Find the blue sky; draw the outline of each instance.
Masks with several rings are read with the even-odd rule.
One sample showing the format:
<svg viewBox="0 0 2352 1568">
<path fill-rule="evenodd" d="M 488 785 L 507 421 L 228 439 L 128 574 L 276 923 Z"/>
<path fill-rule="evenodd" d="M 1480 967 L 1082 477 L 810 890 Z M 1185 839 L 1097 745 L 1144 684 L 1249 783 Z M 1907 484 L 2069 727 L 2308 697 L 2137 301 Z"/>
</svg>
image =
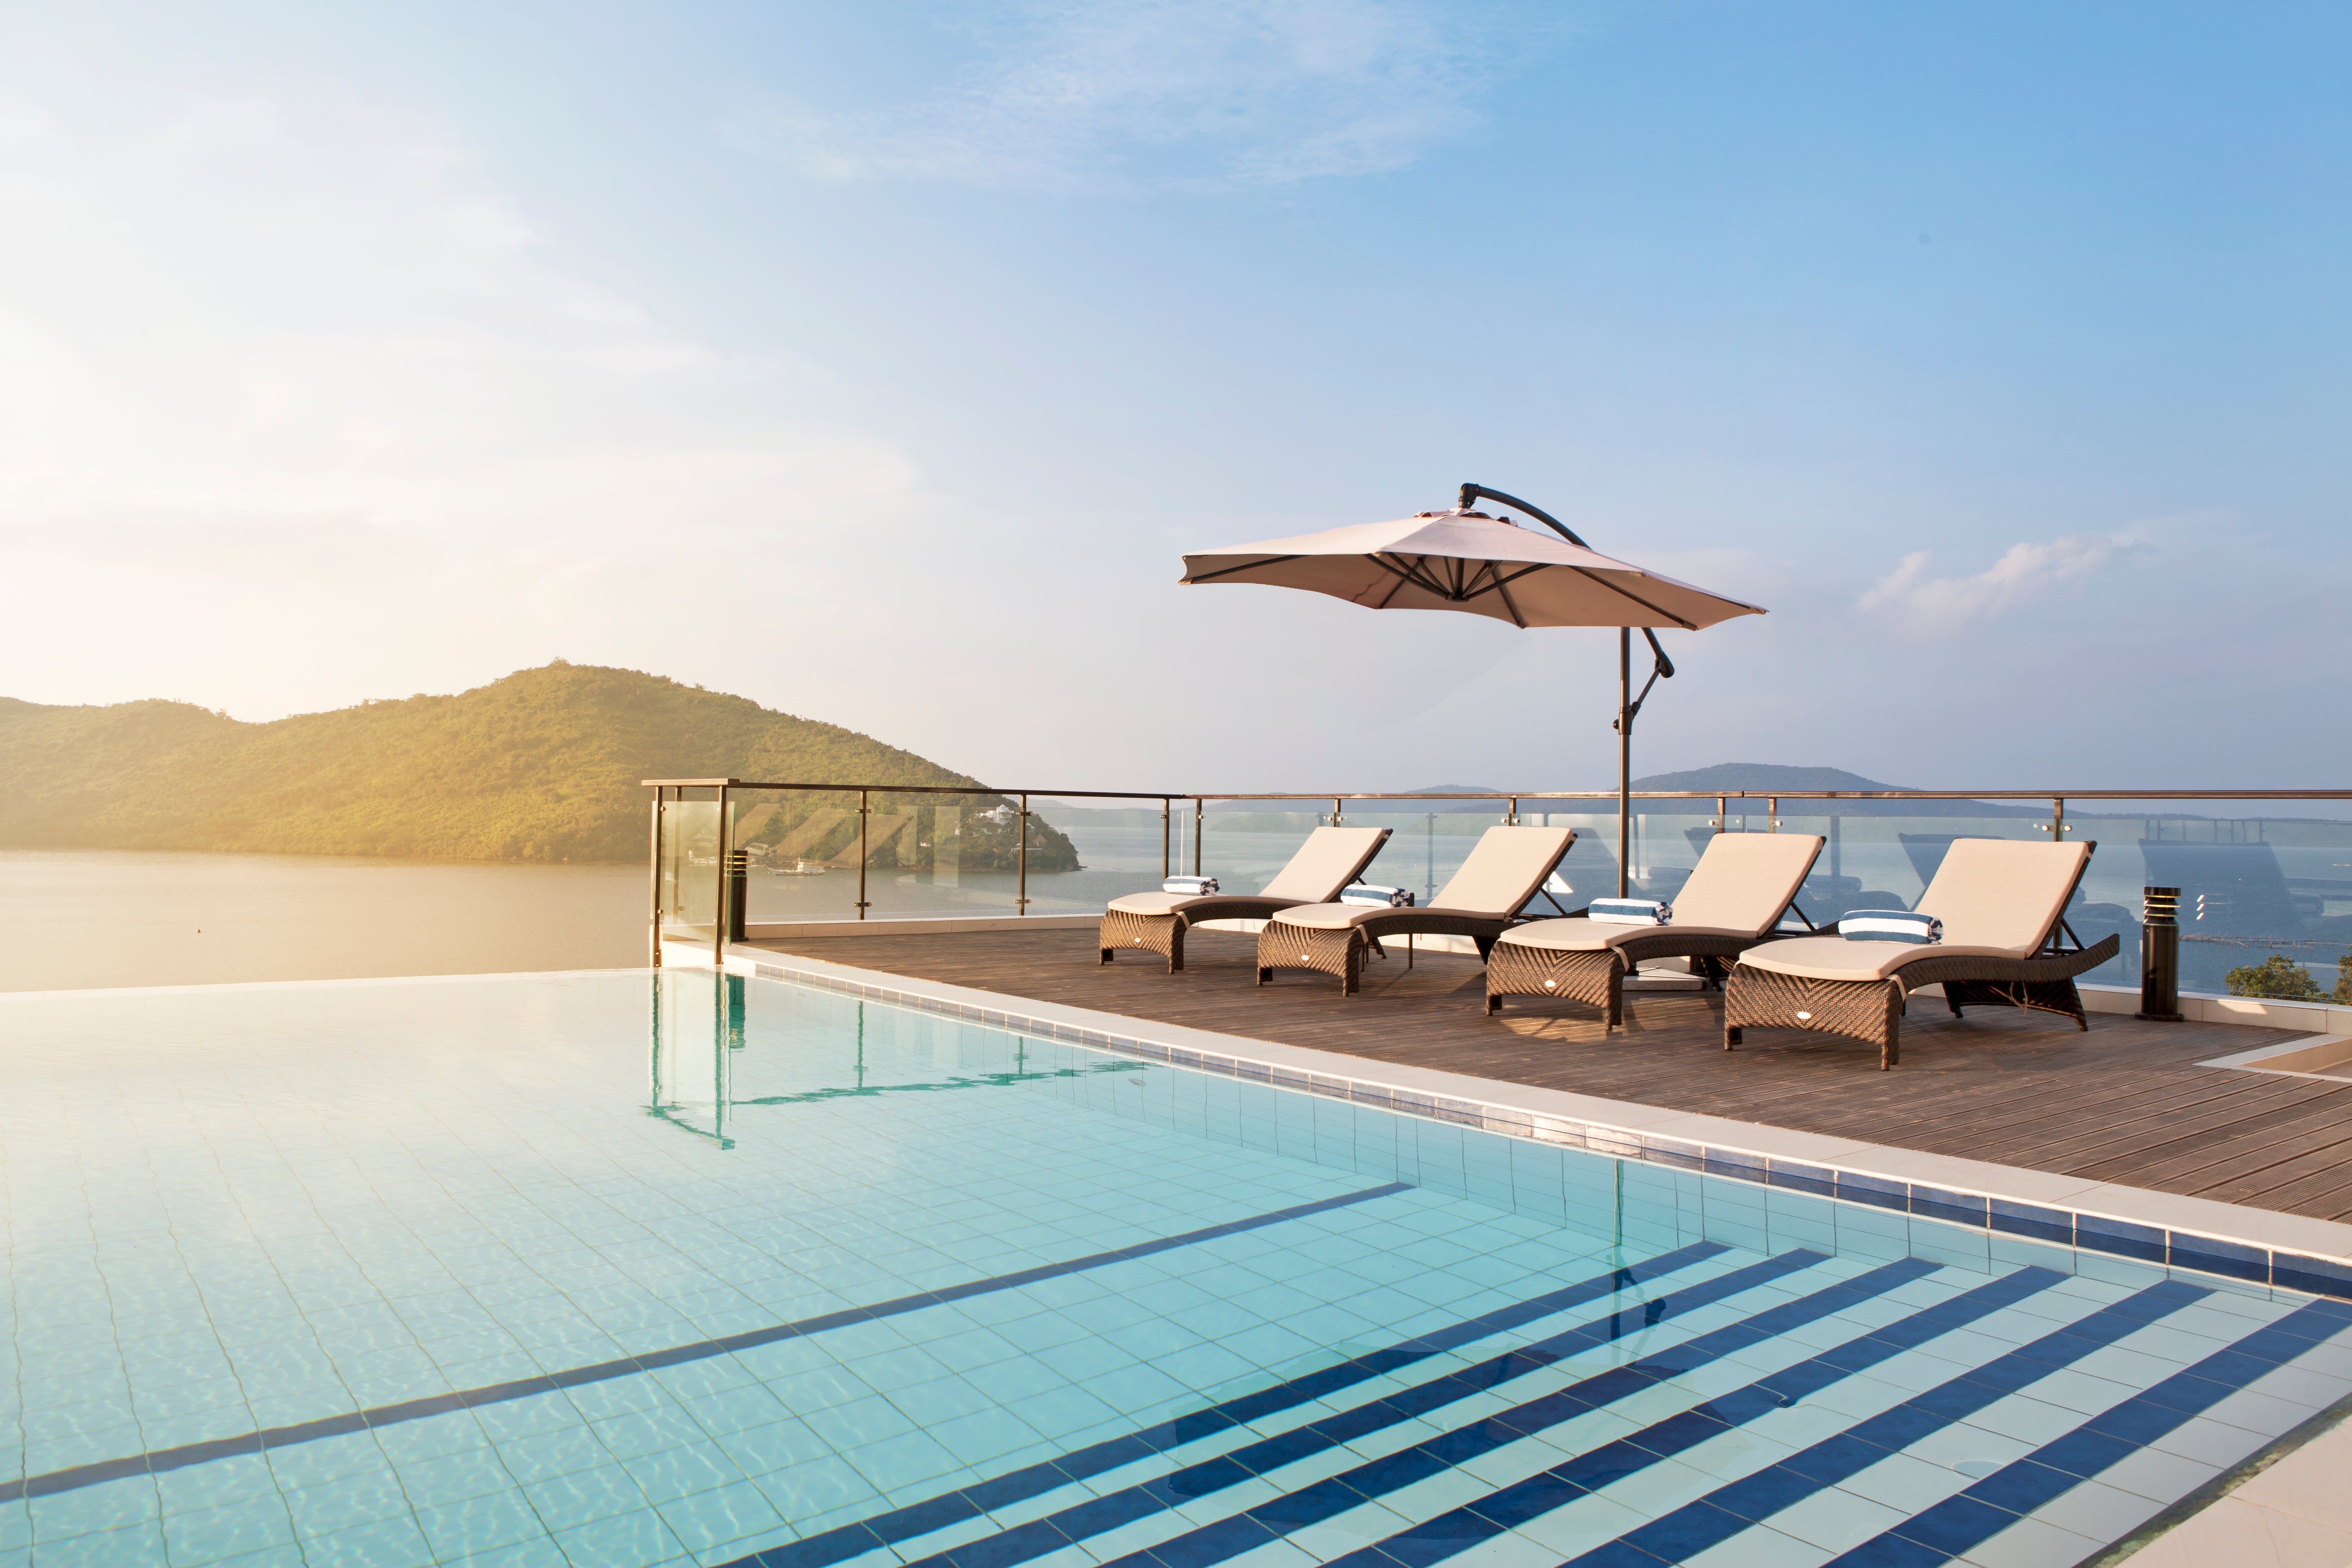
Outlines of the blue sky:
<svg viewBox="0 0 2352 1568">
<path fill-rule="evenodd" d="M 1176 587 L 1181 551 L 1411 513 L 1476 479 L 1547 506 L 1600 547 L 1772 610 L 1668 643 L 1685 669 L 1643 716 L 1639 772 L 1737 760 L 1834 765 L 1926 787 L 2341 784 L 2352 374 L 2352 14 L 2336 6 L 1456 5 L 1300 0 L 1289 5 L 49 7 L 0 26 L 0 689 L 53 703 L 173 695 L 251 718 L 470 685 L 556 657 L 648 668 L 866 731 L 1003 784 L 1153 788 L 1601 787 L 1612 778 L 1613 636 L 1360 609 L 1272 589 Z"/>
</svg>

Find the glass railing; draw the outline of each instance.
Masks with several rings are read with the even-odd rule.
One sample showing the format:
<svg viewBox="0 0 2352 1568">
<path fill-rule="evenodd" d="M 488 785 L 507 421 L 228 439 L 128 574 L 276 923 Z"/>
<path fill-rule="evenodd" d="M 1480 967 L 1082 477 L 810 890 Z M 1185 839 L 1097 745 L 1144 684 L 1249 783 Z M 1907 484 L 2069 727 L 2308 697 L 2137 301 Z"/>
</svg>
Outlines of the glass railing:
<svg viewBox="0 0 2352 1568">
<path fill-rule="evenodd" d="M 1487 828 L 1504 821 L 1575 827 L 1579 837 L 1537 915 L 1618 891 L 1617 802 L 1612 795 L 1235 796 L 662 781 L 653 880 L 656 921 L 670 941 L 741 940 L 760 927 L 873 920 L 1097 914 L 1116 896 L 1157 887 L 1164 872 L 1205 872 L 1233 890 L 1254 891 L 1269 882 L 1317 826 L 1335 821 L 1391 833 L 1366 878 L 1433 900 Z M 2352 790 L 2216 797 L 2172 794 L 1969 797 L 1957 794 L 1726 795 L 1635 793 L 1624 884 L 1639 896 L 1673 899 L 1717 832 L 1812 833 L 1826 842 L 1784 929 L 1827 924 L 1851 910 L 1914 906 L 1956 837 L 2095 840 L 2099 847 L 2066 920 L 2084 945 L 2116 933 L 2121 952 L 2087 979 L 2137 984 L 2141 889 L 2151 885 L 2181 889 L 2182 989 L 2222 994 L 2251 983 L 2231 975 L 2271 963 L 2265 982 L 2331 995 L 2352 964 Z"/>
</svg>

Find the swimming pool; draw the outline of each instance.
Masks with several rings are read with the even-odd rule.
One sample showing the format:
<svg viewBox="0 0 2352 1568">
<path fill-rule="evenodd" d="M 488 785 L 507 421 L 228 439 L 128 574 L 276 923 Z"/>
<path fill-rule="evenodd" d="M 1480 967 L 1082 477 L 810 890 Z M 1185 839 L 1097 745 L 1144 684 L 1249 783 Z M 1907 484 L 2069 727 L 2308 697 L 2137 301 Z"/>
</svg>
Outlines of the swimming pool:
<svg viewBox="0 0 2352 1568">
<path fill-rule="evenodd" d="M 35 1563 L 719 1564 L 1200 1565 L 1947 1563 L 2075 1564 L 2352 1391 L 2352 1307 L 2215 1277 L 2162 1269 L 1197 1072 L 789 984 L 676 972 L 95 993 L 0 999 L 0 1188 L 8 1229 L 11 1384 L 0 1559 Z"/>
</svg>

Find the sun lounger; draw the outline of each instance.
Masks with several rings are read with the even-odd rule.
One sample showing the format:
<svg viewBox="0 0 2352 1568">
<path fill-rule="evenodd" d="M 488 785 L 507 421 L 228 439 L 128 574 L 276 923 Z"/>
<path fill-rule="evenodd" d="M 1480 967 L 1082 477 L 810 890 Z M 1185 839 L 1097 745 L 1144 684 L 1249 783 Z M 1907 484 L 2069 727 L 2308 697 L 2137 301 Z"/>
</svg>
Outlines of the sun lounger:
<svg viewBox="0 0 2352 1568">
<path fill-rule="evenodd" d="M 1184 936 L 1190 926 L 1208 920 L 1262 919 L 1295 906 L 1319 905 L 1339 897 L 1341 889 L 1357 879 L 1390 837 L 1390 829 L 1319 826 L 1263 891 L 1256 895 L 1220 894 L 1195 896 L 1160 891 L 1127 895 L 1110 901 L 1099 930 L 1099 963 L 1107 965 L 1119 950 L 1144 950 L 1165 956 L 1171 974 L 1182 970 Z"/>
<path fill-rule="evenodd" d="M 1266 984 L 1276 968 L 1305 968 L 1341 978 L 1344 995 L 1357 993 L 1362 955 L 1389 936 L 1465 935 L 1475 940 L 1482 960 L 1536 894 L 1574 842 L 1574 829 L 1528 826 L 1489 827 L 1461 868 L 1425 909 L 1402 909 L 1327 903 L 1287 909 L 1272 918 L 1259 935 L 1258 983 Z"/>
<path fill-rule="evenodd" d="M 1953 842 L 1916 909 L 1943 921 L 1944 941 L 1921 943 L 1823 936 L 1769 942 L 1743 955 L 1727 978 L 1725 1009 L 1725 1049 L 1736 1048 L 1748 1027 L 1792 1028 L 1840 1036 L 1880 1046 L 1882 1071 L 1899 1062 L 1898 1024 L 1909 991 L 1938 983 L 1956 1017 L 1966 1005 L 2003 1005 L 2062 1013 L 2088 1029 L 2074 977 L 2116 956 L 2120 943 L 2113 934 L 2090 948 L 2060 945 L 2060 937 L 2073 938 L 2063 919 L 2096 844 L 2053 844 L 1961 837 Z"/>
<path fill-rule="evenodd" d="M 1605 1008 L 1607 1029 L 1622 1022 L 1622 982 L 1643 960 L 1682 957 L 1699 961 L 1710 980 L 1719 977 L 1723 962 L 1772 939 L 1826 840 L 1811 834 L 1717 834 L 1672 903 L 1672 922 L 1665 925 L 1621 924 L 1581 916 L 1536 921 L 1513 928 L 1499 939 L 1486 966 L 1487 1012 L 1499 1012 L 1505 996 L 1522 995 L 1572 999 Z"/>
</svg>

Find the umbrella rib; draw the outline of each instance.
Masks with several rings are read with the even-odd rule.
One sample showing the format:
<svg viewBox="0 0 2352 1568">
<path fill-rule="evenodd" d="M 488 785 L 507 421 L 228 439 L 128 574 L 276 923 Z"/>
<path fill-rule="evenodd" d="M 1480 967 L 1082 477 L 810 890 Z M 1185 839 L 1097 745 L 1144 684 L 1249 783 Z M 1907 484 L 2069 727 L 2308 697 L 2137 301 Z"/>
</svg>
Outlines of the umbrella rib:
<svg viewBox="0 0 2352 1568">
<path fill-rule="evenodd" d="M 1570 565 L 1570 569 L 1576 572 L 1612 592 L 1640 605 L 1656 615 L 1665 617 L 1677 626 L 1686 630 L 1698 630 L 1696 624 L 1620 587 L 1607 581 L 1587 568 Z"/>
<path fill-rule="evenodd" d="M 1298 554 L 1267 557 L 1189 577 L 1183 580 L 1187 584 L 1203 583 L 1232 574 L 1302 559 Z"/>
<path fill-rule="evenodd" d="M 1510 614 L 1515 625 L 1520 629 L 1528 629 L 1528 623 L 1519 611 L 1507 588 L 1507 583 L 1512 579 L 1502 579 L 1494 584 L 1494 588 Z M 1525 575 L 1524 572 L 1514 575 Z"/>
<path fill-rule="evenodd" d="M 1433 577 L 1425 569 L 1426 557 L 1417 558 L 1414 563 L 1408 566 L 1401 565 L 1375 552 L 1367 558 L 1405 582 L 1443 597 L 1450 597 L 1443 581 Z M 1393 598 L 1396 590 L 1392 589 L 1390 597 Z"/>
</svg>

